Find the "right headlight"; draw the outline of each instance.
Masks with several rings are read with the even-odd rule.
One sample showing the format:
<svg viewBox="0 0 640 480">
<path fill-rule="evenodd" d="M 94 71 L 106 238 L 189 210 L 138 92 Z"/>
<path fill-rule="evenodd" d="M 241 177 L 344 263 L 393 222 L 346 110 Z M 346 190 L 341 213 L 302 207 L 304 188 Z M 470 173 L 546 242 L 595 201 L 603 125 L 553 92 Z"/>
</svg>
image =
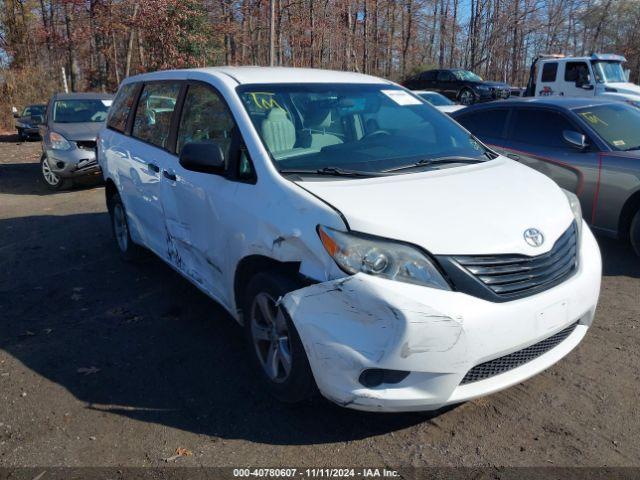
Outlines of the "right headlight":
<svg viewBox="0 0 640 480">
<path fill-rule="evenodd" d="M 67 150 L 71 149 L 71 145 L 67 139 L 62 135 L 58 133 L 54 132 L 49 132 L 49 144 L 53 150 Z"/>
<path fill-rule="evenodd" d="M 561 189 L 567 198 L 575 219 L 576 223 L 577 232 L 578 238 L 578 242 L 580 242 L 582 230 L 582 221 L 583 223 L 582 212 L 580 202 L 577 196 L 573 193 L 567 190 Z"/>
<path fill-rule="evenodd" d="M 361 272 L 371 275 L 392 280 L 446 290 L 450 290 L 450 286 L 429 258 L 417 248 L 390 240 L 371 237 L 344 232 L 320 225 L 318 229 L 318 233 L 325 249 L 342 270 L 350 274 Z"/>
</svg>

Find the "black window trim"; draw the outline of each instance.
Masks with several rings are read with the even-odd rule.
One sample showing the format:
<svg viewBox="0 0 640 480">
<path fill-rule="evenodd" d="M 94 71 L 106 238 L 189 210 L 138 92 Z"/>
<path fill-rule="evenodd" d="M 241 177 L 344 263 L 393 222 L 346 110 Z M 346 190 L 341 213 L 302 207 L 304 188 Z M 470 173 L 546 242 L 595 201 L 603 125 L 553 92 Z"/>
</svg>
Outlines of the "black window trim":
<svg viewBox="0 0 640 480">
<path fill-rule="evenodd" d="M 228 180 L 241 183 L 256 184 L 258 179 L 254 163 L 244 141 L 240 130 L 238 121 L 227 101 L 220 91 L 213 85 L 205 81 L 190 79 L 185 79 L 174 112 L 177 116 L 175 118 L 175 125 L 173 116 L 169 140 L 173 155 L 178 159 L 178 156 L 176 152 L 178 132 L 182 118 L 184 103 L 190 87 L 197 85 L 201 85 L 211 90 L 214 94 L 218 96 L 233 120 L 235 125 L 231 142 L 230 151 L 235 153 L 227 166 L 227 170 L 224 175 L 219 175 Z M 241 152 L 244 152 L 251 166 L 252 176 L 246 178 L 239 176 L 239 160 Z"/>
<path fill-rule="evenodd" d="M 509 126 L 505 140 L 524 145 L 528 145 L 534 147 L 539 147 L 540 145 L 521 141 L 513 139 L 513 135 L 515 126 L 515 120 L 517 120 L 518 113 L 522 111 L 541 111 L 554 113 L 558 114 L 562 117 L 569 123 L 579 132 L 585 135 L 591 147 L 588 151 L 593 151 L 594 147 L 598 148 L 598 144 L 594 142 L 590 131 L 585 131 L 585 128 L 569 114 L 561 108 L 546 105 L 542 106 L 527 105 L 522 107 L 516 107 L 512 106 L 513 114 L 509 118 Z M 564 147 L 558 147 L 548 146 L 548 148 L 556 150 L 562 150 Z M 567 145 L 567 149 L 572 148 Z"/>
</svg>

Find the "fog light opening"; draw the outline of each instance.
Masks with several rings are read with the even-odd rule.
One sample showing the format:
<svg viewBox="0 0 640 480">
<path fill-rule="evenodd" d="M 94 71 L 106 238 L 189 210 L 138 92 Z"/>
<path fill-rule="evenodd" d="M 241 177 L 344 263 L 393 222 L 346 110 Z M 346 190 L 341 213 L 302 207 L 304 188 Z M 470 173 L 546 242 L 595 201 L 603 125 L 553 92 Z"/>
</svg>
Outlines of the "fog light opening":
<svg viewBox="0 0 640 480">
<path fill-rule="evenodd" d="M 61 161 L 58 161 L 56 164 L 57 168 L 62 169 L 65 167 L 65 163 Z"/>
<path fill-rule="evenodd" d="M 381 369 L 366 369 L 361 374 L 358 381 L 364 386 L 368 388 L 374 388 L 379 386 L 382 384 L 395 384 L 399 383 L 409 375 L 410 371 L 404 371 Z"/>
</svg>

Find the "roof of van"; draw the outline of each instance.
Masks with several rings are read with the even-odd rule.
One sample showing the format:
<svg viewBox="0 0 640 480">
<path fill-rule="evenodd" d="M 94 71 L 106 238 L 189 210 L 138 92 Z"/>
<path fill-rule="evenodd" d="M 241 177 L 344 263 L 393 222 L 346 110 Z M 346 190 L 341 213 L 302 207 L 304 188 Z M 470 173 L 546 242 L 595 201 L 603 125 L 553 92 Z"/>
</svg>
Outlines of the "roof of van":
<svg viewBox="0 0 640 480">
<path fill-rule="evenodd" d="M 185 74 L 189 72 L 198 72 L 218 76 L 222 74 L 231 78 L 239 84 L 298 83 L 360 83 L 379 84 L 383 83 L 392 84 L 388 80 L 368 75 L 352 72 L 305 68 L 244 66 L 225 66 L 221 67 L 212 67 L 196 69 L 176 70 L 171 70 L 147 73 L 130 77 L 127 81 L 136 81 L 151 80 L 155 78 L 180 78 L 180 74 Z"/>
</svg>

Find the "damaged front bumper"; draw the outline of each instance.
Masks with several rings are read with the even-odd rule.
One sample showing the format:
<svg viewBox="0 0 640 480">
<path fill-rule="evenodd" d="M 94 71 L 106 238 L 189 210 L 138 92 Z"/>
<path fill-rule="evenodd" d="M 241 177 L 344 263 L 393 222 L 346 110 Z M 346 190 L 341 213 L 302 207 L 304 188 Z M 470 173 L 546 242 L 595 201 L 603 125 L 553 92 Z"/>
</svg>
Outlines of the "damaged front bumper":
<svg viewBox="0 0 640 480">
<path fill-rule="evenodd" d="M 59 150 L 47 149 L 46 153 L 49 165 L 52 171 L 61 178 L 70 178 L 93 174 L 97 174 L 101 172 L 96 156 L 95 149 L 75 147 L 69 150 Z"/>
<path fill-rule="evenodd" d="M 584 227 L 579 267 L 574 275 L 558 286 L 530 297 L 503 303 L 494 303 L 459 292 L 447 291 L 387 280 L 362 274 L 312 285 L 287 294 L 281 302 L 297 328 L 319 389 L 324 396 L 338 404 L 355 409 L 377 411 L 408 411 L 437 409 L 445 405 L 462 402 L 497 391 L 518 383 L 548 368 L 570 352 L 583 338 L 593 319 L 600 287 L 601 267 L 600 255 L 594 236 Z M 568 335 L 552 348 L 516 367 L 476 381 L 463 383 L 466 374 L 475 366 L 537 345 L 577 323 Z M 361 381 L 361 374 L 370 368 L 404 372 L 397 381 L 366 387 Z"/>
</svg>

